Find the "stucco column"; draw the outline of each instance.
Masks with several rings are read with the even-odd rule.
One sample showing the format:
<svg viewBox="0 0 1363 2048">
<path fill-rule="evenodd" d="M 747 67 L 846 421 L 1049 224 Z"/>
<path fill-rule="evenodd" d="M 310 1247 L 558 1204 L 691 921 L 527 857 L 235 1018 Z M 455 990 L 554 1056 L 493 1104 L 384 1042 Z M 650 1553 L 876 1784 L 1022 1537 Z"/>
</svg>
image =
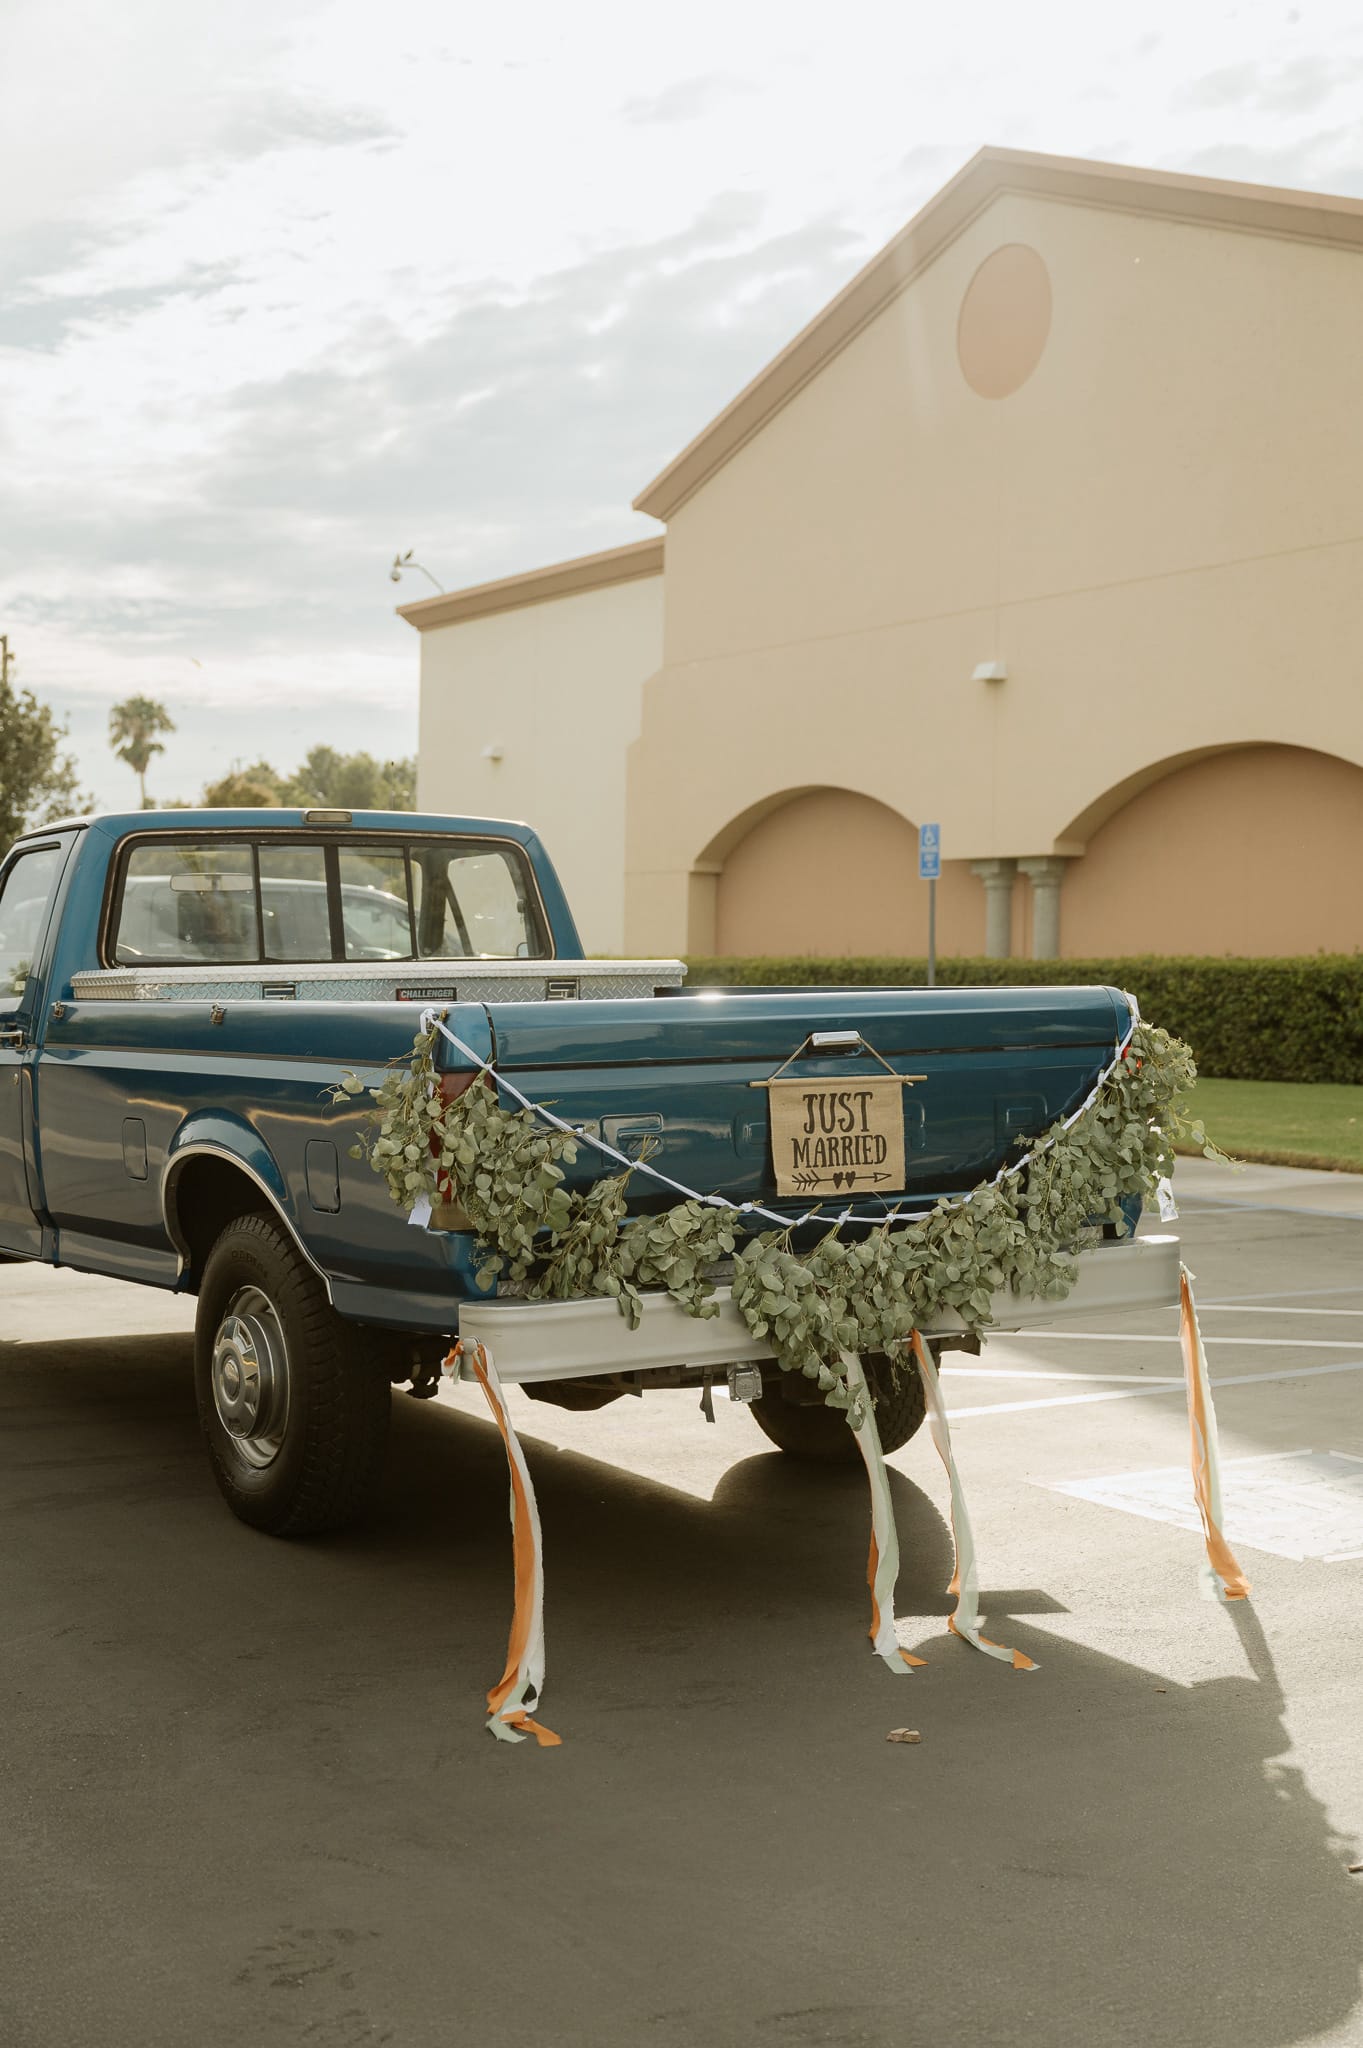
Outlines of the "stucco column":
<svg viewBox="0 0 1363 2048">
<path fill-rule="evenodd" d="M 718 879 L 723 870 L 720 862 L 697 861 L 693 865 L 688 879 L 687 954 L 713 955 L 716 949 L 717 935 Z"/>
<path fill-rule="evenodd" d="M 1022 858 L 1017 865 L 1032 884 L 1032 957 L 1039 959 L 1056 959 L 1060 953 L 1060 893 L 1066 862 L 1062 856 Z"/>
<path fill-rule="evenodd" d="M 1018 863 L 1010 858 L 996 858 L 971 862 L 971 870 L 983 883 L 986 896 L 986 929 L 985 952 L 987 958 L 1008 958 L 1011 952 L 1013 890 Z"/>
</svg>

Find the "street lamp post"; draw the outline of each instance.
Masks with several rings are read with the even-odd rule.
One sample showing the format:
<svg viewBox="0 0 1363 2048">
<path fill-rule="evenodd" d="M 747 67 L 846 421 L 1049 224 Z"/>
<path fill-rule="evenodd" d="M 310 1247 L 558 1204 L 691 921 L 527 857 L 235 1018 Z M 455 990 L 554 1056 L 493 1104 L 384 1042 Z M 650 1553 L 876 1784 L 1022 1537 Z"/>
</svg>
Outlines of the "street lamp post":
<svg viewBox="0 0 1363 2048">
<path fill-rule="evenodd" d="M 404 554 L 396 554 L 389 572 L 391 580 L 396 583 L 401 581 L 404 570 L 409 569 L 418 571 L 430 581 L 438 594 L 445 594 L 444 587 L 439 584 L 431 573 L 422 565 L 413 560 L 413 550 L 409 550 Z"/>
</svg>

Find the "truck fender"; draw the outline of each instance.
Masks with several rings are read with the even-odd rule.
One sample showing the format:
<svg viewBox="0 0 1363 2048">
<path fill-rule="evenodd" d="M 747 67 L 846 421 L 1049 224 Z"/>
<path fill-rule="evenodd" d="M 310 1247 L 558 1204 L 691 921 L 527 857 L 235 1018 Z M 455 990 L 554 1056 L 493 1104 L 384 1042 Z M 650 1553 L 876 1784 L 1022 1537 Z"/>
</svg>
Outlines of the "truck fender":
<svg viewBox="0 0 1363 2048">
<path fill-rule="evenodd" d="M 287 1187 L 275 1158 L 258 1131 L 244 1119 L 224 1110 L 195 1112 L 180 1125 L 169 1144 L 161 1182 L 161 1205 L 166 1232 L 178 1255 L 182 1277 L 194 1263 L 195 1248 L 179 1212 L 177 1192 L 188 1164 L 195 1159 L 216 1158 L 246 1177 L 263 1196 L 304 1257 L 323 1280 L 330 1300 L 330 1280 L 299 1236 Z"/>
</svg>

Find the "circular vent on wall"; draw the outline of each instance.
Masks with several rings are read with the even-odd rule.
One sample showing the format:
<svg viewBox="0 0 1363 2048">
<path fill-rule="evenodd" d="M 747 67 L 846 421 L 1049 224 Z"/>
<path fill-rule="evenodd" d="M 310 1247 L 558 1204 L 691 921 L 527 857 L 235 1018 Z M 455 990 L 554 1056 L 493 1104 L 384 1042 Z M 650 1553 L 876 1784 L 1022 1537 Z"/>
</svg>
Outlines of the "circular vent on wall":
<svg viewBox="0 0 1363 2048">
<path fill-rule="evenodd" d="M 996 399 L 1011 395 L 1032 375 L 1046 346 L 1051 320 L 1051 283 L 1045 262 L 1036 250 L 1025 244 L 1006 244 L 993 251 L 978 267 L 963 297 L 958 324 L 958 358 L 967 383 L 981 397 Z"/>
</svg>

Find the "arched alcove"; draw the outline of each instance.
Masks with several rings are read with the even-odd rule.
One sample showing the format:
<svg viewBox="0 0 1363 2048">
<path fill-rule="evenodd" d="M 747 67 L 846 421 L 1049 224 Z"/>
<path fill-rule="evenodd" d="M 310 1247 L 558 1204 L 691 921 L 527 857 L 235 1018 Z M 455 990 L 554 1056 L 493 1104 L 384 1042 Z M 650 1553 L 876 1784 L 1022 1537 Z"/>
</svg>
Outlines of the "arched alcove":
<svg viewBox="0 0 1363 2048">
<path fill-rule="evenodd" d="M 707 857 L 723 861 L 716 882 L 715 949 L 719 955 L 922 955 L 927 947 L 928 886 L 917 878 L 917 827 L 885 804 L 845 788 L 806 789 L 765 803 L 748 829 L 735 839 L 726 830 L 707 848 Z M 966 863 L 946 861 L 938 888 L 937 921 L 938 946 L 943 955 L 977 953 L 983 950 L 984 896 Z"/>
<path fill-rule="evenodd" d="M 1182 761 L 1112 810 L 1088 839 L 1086 852 L 1067 866 L 1062 893 L 1061 940 L 1063 955 L 1073 958 L 1132 953 L 1274 955 L 1363 949 L 1363 768 L 1335 756 L 1290 746 L 1254 745 Z M 1101 799 L 1086 812 L 1086 819 L 1104 815 Z"/>
</svg>

